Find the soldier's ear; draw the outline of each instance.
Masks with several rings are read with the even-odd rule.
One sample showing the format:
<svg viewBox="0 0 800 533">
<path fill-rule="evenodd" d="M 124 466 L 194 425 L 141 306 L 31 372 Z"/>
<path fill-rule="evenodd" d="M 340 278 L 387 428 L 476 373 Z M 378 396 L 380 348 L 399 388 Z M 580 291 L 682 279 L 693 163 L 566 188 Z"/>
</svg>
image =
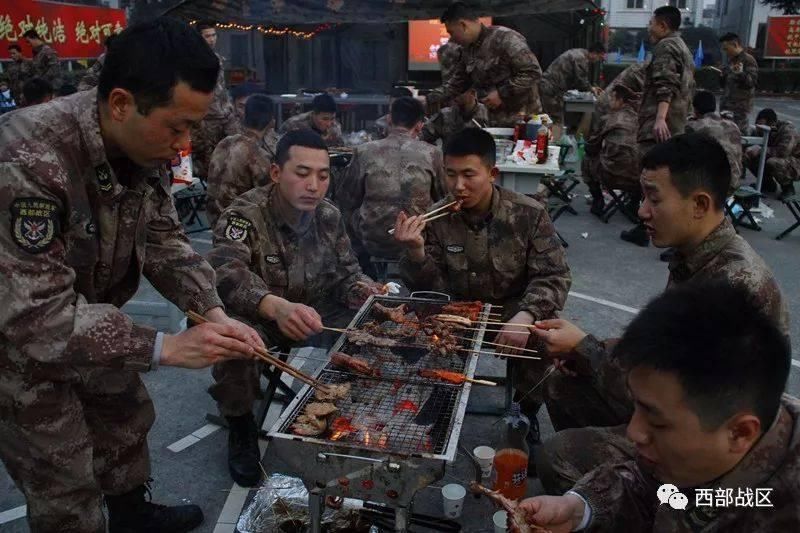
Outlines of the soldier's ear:
<svg viewBox="0 0 800 533">
<path fill-rule="evenodd" d="M 732 453 L 743 454 L 750 450 L 755 442 L 759 439 L 762 433 L 762 428 L 761 423 L 758 417 L 751 413 L 741 413 L 736 415 L 725 424 L 725 427 L 728 432 L 728 438 L 729 448 Z"/>
<path fill-rule="evenodd" d="M 124 89 L 118 87 L 111 90 L 108 97 L 109 114 L 114 121 L 121 122 L 125 121 L 131 114 L 136 112 L 136 104 L 132 93 Z"/>
<path fill-rule="evenodd" d="M 710 194 L 702 190 L 694 193 L 693 196 L 693 215 L 695 219 L 703 219 L 707 214 L 713 210 L 714 202 Z"/>
<path fill-rule="evenodd" d="M 279 183 L 280 181 L 280 176 L 281 170 L 277 163 L 272 163 L 270 167 L 270 178 L 273 183 Z"/>
<path fill-rule="evenodd" d="M 494 183 L 499 175 L 499 169 L 495 166 L 494 165 L 490 171 L 490 179 L 492 183 Z"/>
</svg>

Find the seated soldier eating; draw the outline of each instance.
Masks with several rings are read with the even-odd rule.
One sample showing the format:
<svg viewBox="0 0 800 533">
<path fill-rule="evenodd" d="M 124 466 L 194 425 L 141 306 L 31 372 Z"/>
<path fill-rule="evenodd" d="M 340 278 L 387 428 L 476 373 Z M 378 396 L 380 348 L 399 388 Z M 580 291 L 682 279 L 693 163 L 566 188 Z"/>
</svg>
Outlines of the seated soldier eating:
<svg viewBox="0 0 800 533">
<path fill-rule="evenodd" d="M 668 291 L 650 303 L 632 322 L 614 350 L 626 371 L 627 383 L 635 408 L 626 432 L 636 449 L 635 457 L 623 462 L 606 462 L 584 476 L 562 496 L 539 496 L 522 501 L 519 510 L 528 522 L 556 532 L 586 530 L 595 532 L 762 531 L 800 531 L 800 401 L 783 393 L 791 366 L 791 349 L 787 338 L 745 288 L 725 283 L 694 283 Z"/>
<path fill-rule="evenodd" d="M 497 350 L 498 355 L 515 352 L 531 342 L 530 328 L 511 324 L 530 324 L 556 315 L 563 307 L 571 284 L 571 276 L 564 252 L 545 207 L 533 199 L 494 184 L 499 171 L 495 165 L 495 143 L 490 134 L 480 129 L 465 129 L 450 138 L 444 148 L 445 180 L 450 196 L 434 205 L 434 209 L 457 200 L 460 204 L 459 210 L 427 223 L 422 216 L 408 217 L 403 211 L 397 216 L 395 238 L 406 247 L 400 262 L 401 276 L 409 288 L 446 292 L 455 300 L 479 300 L 502 306 L 504 326 L 493 342 L 507 346 Z M 524 395 L 540 379 L 549 362 L 542 360 L 516 365 L 515 386 Z M 542 401 L 541 395 L 530 394 L 523 407 L 533 422 Z M 538 430 L 534 430 L 532 440 L 538 441 Z"/>
<path fill-rule="evenodd" d="M 218 292 L 229 311 L 254 325 L 269 341 L 268 346 L 277 345 L 285 349 L 294 341 L 306 340 L 323 332 L 323 323 L 343 325 L 370 294 L 379 293 L 379 286 L 363 274 L 352 251 L 339 210 L 324 198 L 329 186 L 329 158 L 325 141 L 311 130 L 295 130 L 284 135 L 278 143 L 275 160 L 269 170 L 272 183 L 251 190 L 236 198 L 222 214 L 214 232 L 214 246 L 209 255 L 209 261 L 216 270 Z M 255 486 L 260 476 L 257 431 L 252 408 L 259 391 L 260 364 L 254 360 L 240 365 L 216 364 L 213 370 L 214 384 L 208 390 L 229 423 L 229 468 L 234 481 L 243 486 Z"/>
</svg>

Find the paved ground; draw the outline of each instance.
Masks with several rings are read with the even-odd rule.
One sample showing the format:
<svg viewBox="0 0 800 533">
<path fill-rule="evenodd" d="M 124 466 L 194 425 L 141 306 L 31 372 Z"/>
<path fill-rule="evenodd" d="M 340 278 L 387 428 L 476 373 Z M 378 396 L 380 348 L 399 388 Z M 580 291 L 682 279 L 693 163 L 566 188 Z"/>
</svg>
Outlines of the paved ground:
<svg viewBox="0 0 800 533">
<path fill-rule="evenodd" d="M 226 469 L 226 432 L 206 425 L 205 414 L 216 410 L 205 390 L 212 380 L 208 371 L 184 371 L 164 368 L 143 377 L 156 405 L 157 419 L 149 438 L 151 450 L 155 500 L 165 503 L 193 502 L 202 506 L 206 514 L 206 522 L 199 532 L 232 531 L 232 526 L 216 525 L 221 513 L 223 521 L 234 523 L 246 494 L 233 490 Z M 573 288 L 564 315 L 599 336 L 617 335 L 631 318 L 632 308 L 639 308 L 663 289 L 667 275 L 666 264 L 659 261 L 657 249 L 636 247 L 618 240 L 618 234 L 628 226 L 619 215 L 606 225 L 591 216 L 581 197 L 574 201 L 579 216 L 566 214 L 557 221 L 557 228 L 570 245 L 567 251 L 573 275 Z M 788 210 L 773 198 L 763 202 L 774 211 L 774 218 L 764 218 L 762 233 L 742 229 L 742 234 L 759 252 L 773 269 L 787 299 L 793 317 L 800 317 L 800 276 L 796 265 L 800 254 L 800 231 L 778 243 L 773 237 L 791 223 Z M 28 532 L 24 519 L 24 500 L 0 465 L 0 532 Z M 469 416 L 464 426 L 462 440 L 469 450 L 480 444 L 491 444 L 496 434 L 493 417 Z M 485 501 L 468 500 L 462 523 L 466 532 L 492 531 L 490 508 Z M 441 514 L 441 498 L 437 488 L 427 488 L 418 494 L 416 511 L 429 514 Z M 757 107 L 773 106 L 779 115 L 800 123 L 800 101 L 765 99 Z M 502 405 L 500 389 L 483 389 L 473 395 L 471 404 Z M 470 477 L 467 461 L 460 457 L 441 483 L 465 481 Z M 800 394 L 800 351 L 795 343 L 793 368 L 788 387 L 789 393 Z M 209 248 L 208 233 L 193 235 L 196 249 L 204 254 Z M 150 287 L 143 287 L 136 299 L 156 302 L 160 298 Z M 800 339 L 800 322 L 795 318 L 792 324 L 792 338 Z M 493 361 L 480 373 L 499 373 L 499 366 Z M 544 434 L 552 431 L 544 414 L 542 424 Z M 182 445 L 172 447 L 177 453 L 167 448 L 180 440 Z M 137 315 L 143 322 L 151 319 Z M 269 470 L 279 466 L 267 464 Z"/>
</svg>

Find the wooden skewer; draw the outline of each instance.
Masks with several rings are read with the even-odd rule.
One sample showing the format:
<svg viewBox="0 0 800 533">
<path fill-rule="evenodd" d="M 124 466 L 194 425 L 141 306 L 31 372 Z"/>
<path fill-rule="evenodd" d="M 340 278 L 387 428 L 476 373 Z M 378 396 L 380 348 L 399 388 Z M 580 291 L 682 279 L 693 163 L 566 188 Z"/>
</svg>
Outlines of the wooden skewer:
<svg viewBox="0 0 800 533">
<path fill-rule="evenodd" d="M 459 202 L 456 200 L 424 214 L 422 215 L 422 219 L 427 222 L 448 214 L 449 212 L 436 216 L 432 216 L 441 211 L 449 208 Z M 387 232 L 391 235 L 395 234 L 396 228 L 392 228 Z"/>
<path fill-rule="evenodd" d="M 256 346 L 251 346 L 258 357 L 273 366 L 291 375 L 297 379 L 317 389 L 324 390 L 326 386 L 292 366 L 276 357 L 272 356 L 266 349 Z M 187 317 L 194 322 L 200 324 L 210 322 L 203 316 L 191 310 L 185 313 Z"/>
<path fill-rule="evenodd" d="M 465 380 L 467 382 L 480 385 L 493 386 L 497 386 L 497 383 L 492 381 L 472 378 L 471 378 L 466 377 Z"/>
<path fill-rule="evenodd" d="M 498 357 L 503 357 L 520 359 L 529 360 L 541 360 L 542 357 L 535 356 L 531 356 L 512 354 L 502 354 L 494 352 L 488 352 L 484 351 L 472 350 L 464 348 L 459 348 L 459 350 L 471 353 L 482 355 L 492 355 Z"/>
<path fill-rule="evenodd" d="M 354 330 L 349 330 L 340 328 L 336 328 L 326 327 L 323 326 L 323 330 L 336 332 L 341 333 L 346 333 L 349 331 L 356 331 Z"/>
<path fill-rule="evenodd" d="M 529 349 L 523 348 L 519 348 L 508 345 L 485 341 L 481 343 L 499 347 L 512 349 L 530 353 L 540 353 L 536 350 Z M 462 340 L 472 341 L 473 339 L 453 335 L 453 339 L 454 338 Z M 502 353 L 497 355 L 503 355 Z"/>
</svg>

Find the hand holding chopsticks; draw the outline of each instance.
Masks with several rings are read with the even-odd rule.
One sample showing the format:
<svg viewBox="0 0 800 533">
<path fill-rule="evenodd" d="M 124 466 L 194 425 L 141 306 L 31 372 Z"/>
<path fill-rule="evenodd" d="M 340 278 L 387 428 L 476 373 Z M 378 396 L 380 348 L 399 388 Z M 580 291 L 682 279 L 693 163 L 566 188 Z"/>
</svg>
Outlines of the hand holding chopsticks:
<svg viewBox="0 0 800 533">
<path fill-rule="evenodd" d="M 422 221 L 428 222 L 447 215 L 450 214 L 451 210 L 455 210 L 456 207 L 460 207 L 461 202 L 460 200 L 456 200 L 449 203 L 431 211 L 424 214 L 419 217 Z M 389 235 L 393 235 L 397 228 L 393 228 L 388 231 Z M 443 211 L 443 213 L 439 213 Z"/>
</svg>

